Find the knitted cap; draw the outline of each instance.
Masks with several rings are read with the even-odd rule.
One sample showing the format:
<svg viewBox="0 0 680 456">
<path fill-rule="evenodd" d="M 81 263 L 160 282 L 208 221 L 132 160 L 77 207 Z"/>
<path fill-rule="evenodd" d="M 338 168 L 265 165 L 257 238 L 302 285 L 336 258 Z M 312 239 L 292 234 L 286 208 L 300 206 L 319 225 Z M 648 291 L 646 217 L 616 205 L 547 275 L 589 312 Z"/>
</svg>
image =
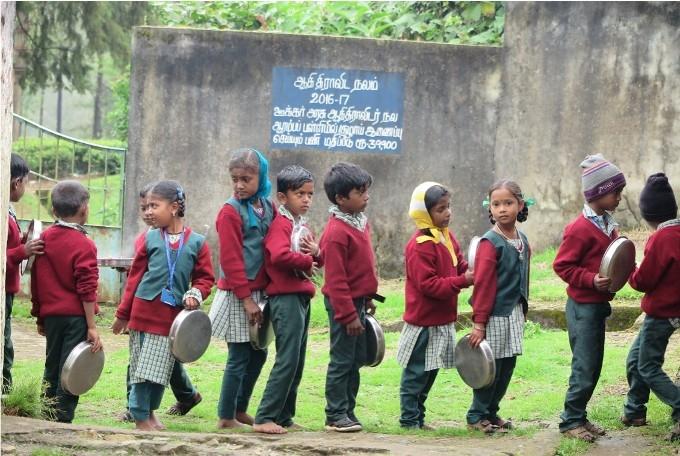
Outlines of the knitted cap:
<svg viewBox="0 0 680 456">
<path fill-rule="evenodd" d="M 584 169 L 582 175 L 582 187 L 583 193 L 587 202 L 593 201 L 606 195 L 617 191 L 626 185 L 625 177 L 618 167 L 608 161 L 600 154 L 586 156 L 583 162 L 579 166 Z"/>
<path fill-rule="evenodd" d="M 663 173 L 657 173 L 648 177 L 647 181 L 641 192 L 639 205 L 642 217 L 646 220 L 652 222 L 663 222 L 673 219 L 677 217 L 677 206 L 673 191 L 668 181 L 667 176 Z"/>
</svg>

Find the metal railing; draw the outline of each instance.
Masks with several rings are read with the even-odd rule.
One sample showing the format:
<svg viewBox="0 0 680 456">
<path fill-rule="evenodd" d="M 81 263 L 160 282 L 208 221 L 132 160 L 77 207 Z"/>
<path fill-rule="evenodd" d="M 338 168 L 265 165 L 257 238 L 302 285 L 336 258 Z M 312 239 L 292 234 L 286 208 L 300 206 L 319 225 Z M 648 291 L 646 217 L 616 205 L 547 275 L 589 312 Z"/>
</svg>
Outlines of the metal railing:
<svg viewBox="0 0 680 456">
<path fill-rule="evenodd" d="M 52 221 L 49 199 L 50 190 L 59 181 L 68 179 L 79 180 L 90 191 L 90 213 L 88 225 L 122 227 L 125 176 L 124 176 L 126 148 L 109 146 L 93 143 L 65 135 L 38 124 L 18 114 L 13 114 L 16 129 L 19 133 L 13 141 L 13 151 L 22 156 L 28 163 L 31 170 L 24 197 L 15 207 L 19 218 Z"/>
</svg>

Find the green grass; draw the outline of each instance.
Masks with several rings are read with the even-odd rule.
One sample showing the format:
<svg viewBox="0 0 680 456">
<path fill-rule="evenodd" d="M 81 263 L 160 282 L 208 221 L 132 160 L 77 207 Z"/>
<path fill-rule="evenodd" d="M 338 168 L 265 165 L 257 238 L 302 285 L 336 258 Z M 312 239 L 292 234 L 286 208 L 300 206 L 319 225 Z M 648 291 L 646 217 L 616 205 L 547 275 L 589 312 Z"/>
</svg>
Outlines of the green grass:
<svg viewBox="0 0 680 456">
<path fill-rule="evenodd" d="M 54 401 L 40 397 L 43 390 L 42 377 L 41 373 L 36 375 L 17 378 L 13 383 L 13 386 L 10 392 L 2 398 L 3 413 L 9 415 L 36 418 L 48 418 L 53 416 L 54 412 Z"/>
</svg>

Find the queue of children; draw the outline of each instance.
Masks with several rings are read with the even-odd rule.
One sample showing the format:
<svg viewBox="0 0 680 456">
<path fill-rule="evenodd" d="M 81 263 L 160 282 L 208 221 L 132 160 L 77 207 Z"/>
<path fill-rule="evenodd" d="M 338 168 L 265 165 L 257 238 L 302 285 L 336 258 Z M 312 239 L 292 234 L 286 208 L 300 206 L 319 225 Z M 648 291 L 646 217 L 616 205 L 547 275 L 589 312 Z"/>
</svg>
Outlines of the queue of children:
<svg viewBox="0 0 680 456">
<path fill-rule="evenodd" d="M 251 426 L 256 433 L 281 434 L 300 427 L 294 422 L 297 396 L 304 369 L 311 301 L 316 289 L 310 278 L 320 267 L 326 268 L 322 292 L 329 322 L 330 354 L 325 389 L 327 431 L 356 432 L 364 428 L 354 412 L 366 353 L 365 314 L 374 314 L 378 279 L 366 211 L 373 176 L 352 163 L 333 164 L 322 183 L 330 204 L 329 219 L 318 242 L 313 234 L 303 236 L 297 249 L 292 248 L 292 233 L 305 226 L 315 191 L 314 176 L 299 165 L 287 166 L 277 174 L 276 205 L 270 198 L 269 164 L 261 152 L 250 148 L 233 151 L 228 165 L 233 191 L 216 217 L 219 242 L 219 274 L 216 281 L 206 238 L 184 225 L 187 197 L 178 181 L 159 181 L 145 187 L 140 194 L 140 213 L 149 227 L 135 242 L 135 255 L 113 327 L 114 333 L 129 332 L 128 413 L 139 430 L 165 429 L 156 415 L 166 385 L 171 384 L 178 402 L 168 413 L 185 414 L 202 400 L 185 371 L 169 350 L 168 329 L 181 309 L 197 309 L 216 283 L 217 289 L 210 311 L 214 337 L 227 341 L 228 353 L 217 411 L 219 428 Z M 399 423 L 406 429 L 431 429 L 425 421 L 425 403 L 440 369 L 454 368 L 458 293 L 473 284 L 471 348 L 486 340 L 494 354 L 496 371 L 490 386 L 474 390 L 466 418 L 469 429 L 489 434 L 512 430 L 514 423 L 499 416 L 500 404 L 511 382 L 517 359 L 523 352 L 523 331 L 528 309 L 531 247 L 516 223 L 526 221 L 531 201 L 513 180 L 500 180 L 491 186 L 484 202 L 492 227 L 481 238 L 472 272 L 451 229 L 451 191 L 437 182 L 424 182 L 414 189 L 408 212 L 417 228 L 405 247 L 405 319 L 396 354 L 401 370 Z M 21 261 L 32 255 L 38 256 L 32 272 L 33 315 L 38 318 L 38 332 L 48 337 L 45 370 L 46 396 L 56 398 L 57 420 L 71 422 L 79 398 L 61 390 L 59 378 L 65 355 L 80 341 L 90 341 L 93 351 L 102 349 L 95 323 L 97 270 L 96 248 L 83 227 L 87 220 L 89 194 L 77 181 L 57 183 L 51 194 L 56 223 L 36 241 L 24 240 L 10 206 L 3 390 L 11 388 L 12 345 L 9 319 Z M 586 408 L 599 379 L 604 357 L 605 320 L 611 311 L 610 279 L 597 273 L 606 248 L 619 234 L 613 215 L 626 182 L 622 171 L 598 154 L 581 162 L 584 206 L 581 214 L 567 226 L 553 266 L 557 275 L 567 283 L 566 315 L 572 356 L 571 373 L 559 430 L 566 436 L 592 442 L 607 431 L 587 418 Z M 669 337 L 679 326 L 680 227 L 674 195 L 666 176 L 661 173 L 650 176 L 639 199 L 642 216 L 655 230 L 646 245 L 643 261 L 630 277 L 630 286 L 645 293 L 641 306 L 647 317 L 627 359 L 628 393 L 621 421 L 625 426 L 644 426 L 650 390 L 673 409 L 674 427 L 670 438 L 680 440 L 680 390 L 661 369 Z M 255 417 L 247 414 L 251 396 L 268 353 L 250 345 L 250 326 L 259 324 L 267 300 L 275 337 L 276 358 Z M 23 158 L 12 154 L 10 200 L 16 203 L 23 194 L 28 168 Z"/>
</svg>

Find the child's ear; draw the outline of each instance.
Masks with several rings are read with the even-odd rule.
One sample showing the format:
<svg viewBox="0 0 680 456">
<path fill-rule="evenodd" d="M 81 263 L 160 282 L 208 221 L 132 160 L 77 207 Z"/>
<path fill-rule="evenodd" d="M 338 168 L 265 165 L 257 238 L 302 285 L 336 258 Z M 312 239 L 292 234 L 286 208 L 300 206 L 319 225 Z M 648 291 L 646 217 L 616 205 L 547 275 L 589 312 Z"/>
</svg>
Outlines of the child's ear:
<svg viewBox="0 0 680 456">
<path fill-rule="evenodd" d="M 283 205 L 284 204 L 287 202 L 287 197 L 285 193 L 281 192 L 277 192 L 276 197 L 278 202 Z"/>
</svg>

